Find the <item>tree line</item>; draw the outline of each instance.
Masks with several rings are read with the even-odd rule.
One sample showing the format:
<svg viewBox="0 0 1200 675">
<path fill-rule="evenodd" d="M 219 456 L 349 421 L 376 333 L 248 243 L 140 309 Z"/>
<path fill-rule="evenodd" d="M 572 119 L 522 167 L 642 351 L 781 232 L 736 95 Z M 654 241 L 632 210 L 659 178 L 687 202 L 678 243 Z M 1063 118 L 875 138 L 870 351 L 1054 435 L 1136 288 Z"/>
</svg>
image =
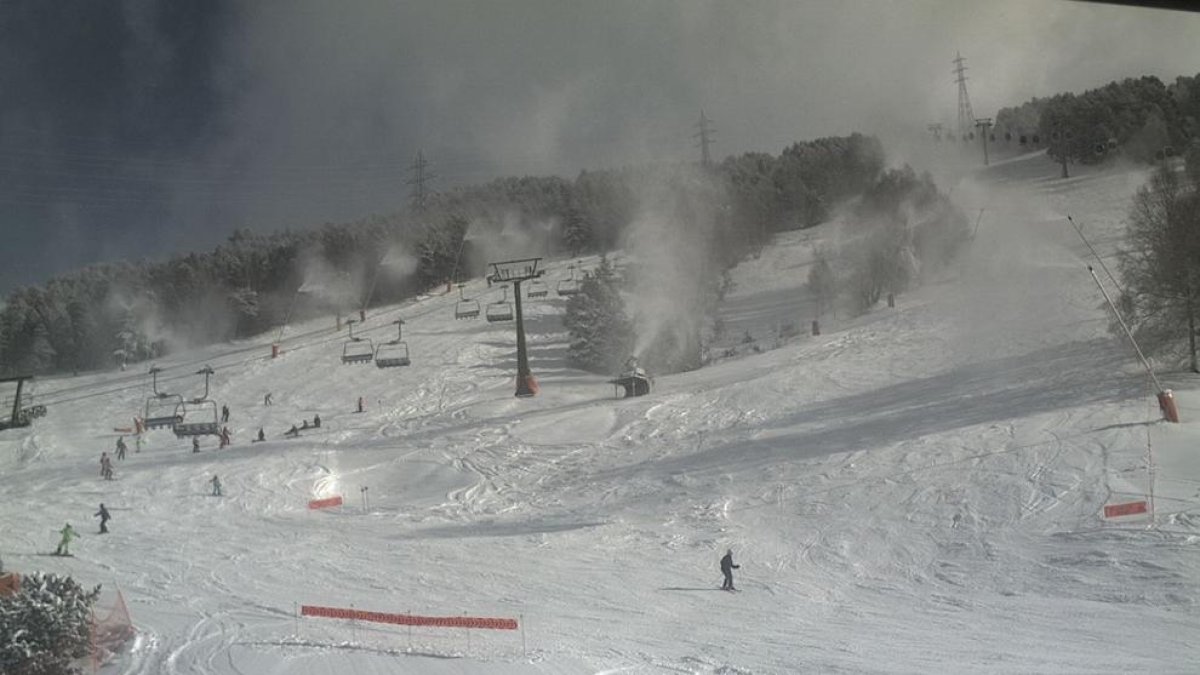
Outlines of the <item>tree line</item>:
<svg viewBox="0 0 1200 675">
<path fill-rule="evenodd" d="M 1018 106 L 1003 108 L 996 115 L 995 132 L 1022 145 L 1046 148 L 1051 157 L 1061 162 L 1092 164 L 1120 155 L 1140 161 L 1153 161 L 1188 152 L 1200 138 L 1200 74 L 1192 77 L 1181 76 L 1169 85 L 1152 76 L 1129 78 L 1078 94 L 1062 93 L 1044 98 L 1034 98 Z"/>
<path fill-rule="evenodd" d="M 474 277 L 482 271 L 487 251 L 479 242 L 515 229 L 541 245 L 531 255 L 562 255 L 609 251 L 621 246 L 631 224 L 646 207 L 642 186 L 663 176 L 666 187 L 658 196 L 711 221 L 711 242 L 706 245 L 706 271 L 723 270 L 777 231 L 809 226 L 826 218 L 834 204 L 859 191 L 883 170 L 884 153 L 876 138 L 854 135 L 794 143 L 778 155 L 748 152 L 701 171 L 699 180 L 682 180 L 679 164 L 649 165 L 582 172 L 573 180 L 556 177 L 508 177 L 434 194 L 422 204 L 348 223 L 329 223 L 310 230 L 288 230 L 265 234 L 239 229 L 215 249 L 158 260 L 100 263 L 62 274 L 42 284 L 13 289 L 0 310 L 0 372 L 38 373 L 88 370 L 156 358 L 175 349 L 254 335 L 309 316 L 398 301 L 453 280 Z M 412 268 L 394 276 L 380 265 L 393 249 L 412 260 Z"/>
</svg>

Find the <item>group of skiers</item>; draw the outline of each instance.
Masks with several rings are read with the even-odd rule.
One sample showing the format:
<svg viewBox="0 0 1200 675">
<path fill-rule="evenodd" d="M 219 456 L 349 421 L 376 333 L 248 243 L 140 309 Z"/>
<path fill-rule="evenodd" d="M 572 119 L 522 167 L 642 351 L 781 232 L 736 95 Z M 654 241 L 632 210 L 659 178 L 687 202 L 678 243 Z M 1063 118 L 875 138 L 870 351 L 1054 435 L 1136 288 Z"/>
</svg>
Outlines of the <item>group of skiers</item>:
<svg viewBox="0 0 1200 675">
<path fill-rule="evenodd" d="M 307 419 L 302 420 L 302 424 L 298 428 L 294 423 L 291 427 L 284 435 L 293 438 L 299 436 L 300 431 L 307 430 L 311 428 L 321 428 L 321 419 L 319 414 L 315 414 L 311 426 Z M 260 434 L 263 432 L 260 428 Z"/>
</svg>

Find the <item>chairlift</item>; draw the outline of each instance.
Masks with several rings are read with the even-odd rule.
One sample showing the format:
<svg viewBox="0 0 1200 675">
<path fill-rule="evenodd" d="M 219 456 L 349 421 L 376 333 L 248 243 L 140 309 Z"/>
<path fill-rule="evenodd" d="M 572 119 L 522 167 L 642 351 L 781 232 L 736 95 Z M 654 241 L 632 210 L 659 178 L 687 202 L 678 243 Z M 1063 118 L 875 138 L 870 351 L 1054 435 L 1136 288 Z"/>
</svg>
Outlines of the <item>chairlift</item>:
<svg viewBox="0 0 1200 675">
<path fill-rule="evenodd" d="M 184 437 L 220 434 L 219 423 L 219 412 L 216 402 L 201 398 L 178 404 L 175 410 L 176 421 L 173 427 L 176 437 Z"/>
<path fill-rule="evenodd" d="M 146 399 L 143 418 L 145 428 L 152 429 L 166 427 L 173 427 L 180 419 L 177 413 L 178 407 L 184 403 L 182 395 L 157 391 L 157 374 L 162 370 L 156 367 L 152 367 L 149 372 L 152 376 L 152 388 L 154 395 Z"/>
<path fill-rule="evenodd" d="M 402 327 L 404 323 L 403 319 L 398 319 L 394 322 L 398 327 L 398 339 L 382 344 L 376 348 L 374 356 L 375 363 L 378 368 L 385 368 L 411 365 L 407 343 L 402 340 Z"/>
<path fill-rule="evenodd" d="M 480 306 L 477 300 L 465 298 L 464 291 L 465 284 L 460 283 L 458 286 L 460 293 L 460 298 L 455 307 L 455 319 L 470 319 L 477 318 L 480 313 Z"/>
<path fill-rule="evenodd" d="M 176 437 L 183 437 L 220 434 L 219 414 L 216 402 L 208 399 L 209 389 L 209 378 L 214 372 L 212 368 L 207 365 L 195 374 L 205 375 L 205 388 L 203 396 L 188 401 L 179 403 L 176 407 L 175 412 L 176 421 L 173 428 Z"/>
<path fill-rule="evenodd" d="M 569 278 L 562 280 L 557 284 L 556 291 L 559 296 L 569 296 L 578 294 L 581 290 L 579 282 L 575 277 L 575 265 L 571 264 L 568 268 L 570 274 Z"/>
<path fill-rule="evenodd" d="M 512 304 L 507 301 L 507 287 L 504 288 L 504 298 L 500 301 L 488 304 L 486 318 L 488 322 L 494 322 L 511 321 L 514 317 Z"/>
<path fill-rule="evenodd" d="M 536 279 L 530 282 L 527 292 L 527 298 L 540 298 L 548 296 L 549 290 L 545 283 Z"/>
<path fill-rule="evenodd" d="M 361 363 L 371 362 L 374 359 L 375 349 L 372 341 L 368 338 L 363 338 L 354 336 L 353 331 L 353 325 L 357 322 L 351 318 L 347 323 L 349 327 L 349 338 L 343 345 L 342 364 Z"/>
</svg>

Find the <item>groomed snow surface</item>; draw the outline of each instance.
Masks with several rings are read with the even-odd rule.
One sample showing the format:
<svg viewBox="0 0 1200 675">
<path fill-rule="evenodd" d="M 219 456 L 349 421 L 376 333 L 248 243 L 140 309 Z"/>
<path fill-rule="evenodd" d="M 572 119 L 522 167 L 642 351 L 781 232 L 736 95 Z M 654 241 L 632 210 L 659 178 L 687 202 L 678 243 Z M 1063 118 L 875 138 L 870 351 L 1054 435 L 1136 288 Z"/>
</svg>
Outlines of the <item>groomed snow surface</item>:
<svg viewBox="0 0 1200 675">
<path fill-rule="evenodd" d="M 526 301 L 531 363 L 543 389 L 535 399 L 514 398 L 514 325 L 453 319 L 454 295 L 434 295 L 368 314 L 366 337 L 389 340 L 401 315 L 414 364 L 404 368 L 341 365 L 341 341 L 328 320 L 287 328 L 280 358 L 268 359 L 270 337 L 162 359 L 160 388 L 190 397 L 203 393 L 202 364 L 213 365 L 212 398 L 231 407 L 234 446 L 220 451 L 210 436 L 198 455 L 166 430 L 152 431 L 143 450 L 116 463 L 114 482 L 100 480 L 98 461 L 149 396 L 149 377 L 129 371 L 36 381 L 41 400 L 62 400 L 31 428 L 0 433 L 0 555 L 10 570 L 51 571 L 123 591 L 138 635 L 102 673 L 330 674 L 335 673 L 1195 673 L 1200 659 L 1200 395 L 1192 376 L 1166 374 L 1180 404 L 1183 424 L 1160 423 L 1149 384 L 1127 345 L 1113 337 L 1083 247 L 1064 217 L 1070 213 L 1106 256 L 1118 246 L 1129 197 L 1146 176 L 1144 169 L 1084 170 L 1064 181 L 1045 157 L 1027 156 L 997 164 L 956 184 L 953 196 L 979 223 L 977 236 L 959 264 L 863 317 L 825 316 L 821 337 L 807 336 L 812 304 L 803 291 L 814 244 L 844 239 L 844 224 L 790 234 L 734 271 L 735 286 L 721 310 L 736 341 L 748 330 L 759 344 L 695 372 L 658 377 L 647 397 L 617 400 L 606 378 L 567 367 L 562 298 Z M 303 604 L 428 615 L 520 618 L 522 632 L 407 628 L 295 616 Z M 1146 498 L 1148 441 L 1157 463 L 1155 528 L 1143 519 L 1104 521 L 1103 505 Z M 740 593 L 721 593 L 717 561 L 728 547 L 734 550 Z M 66 520 L 83 533 L 70 558 L 48 557 Z M 286 440 L 281 432 L 318 412 L 323 426 Z M 100 537 L 92 515 L 102 501 L 112 513 L 111 533 Z M 343 494 L 343 508 L 310 512 L 307 500 Z M 466 290 L 485 303 L 501 295 L 477 279 Z M 779 341 L 776 327 L 794 321 L 805 334 Z M 214 473 L 224 482 L 224 497 L 208 496 Z M 549 279 L 565 278 L 567 261 L 553 262 Z M 262 426 L 268 442 L 249 443 Z"/>
</svg>

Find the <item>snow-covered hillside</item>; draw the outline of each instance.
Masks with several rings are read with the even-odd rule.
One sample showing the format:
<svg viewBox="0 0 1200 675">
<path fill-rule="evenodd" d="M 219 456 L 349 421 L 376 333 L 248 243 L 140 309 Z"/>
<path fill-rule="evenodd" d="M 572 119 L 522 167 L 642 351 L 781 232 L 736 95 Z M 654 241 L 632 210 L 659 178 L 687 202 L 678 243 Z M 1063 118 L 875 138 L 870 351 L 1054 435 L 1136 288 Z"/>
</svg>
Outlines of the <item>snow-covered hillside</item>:
<svg viewBox="0 0 1200 675">
<path fill-rule="evenodd" d="M 1145 177 L 1144 169 L 1084 170 L 1064 181 L 1045 157 L 1025 156 L 997 164 L 954 185 L 953 198 L 979 222 L 976 239 L 954 270 L 862 317 L 839 316 L 819 338 L 806 335 L 812 305 L 803 290 L 813 246 L 836 236 L 833 225 L 791 234 L 735 270 L 722 313 L 738 335 L 775 336 L 781 324 L 796 323 L 805 334 L 684 374 L 659 377 L 646 398 L 618 400 L 604 378 L 566 366 L 561 297 L 526 301 L 531 363 L 543 389 L 535 399 L 513 398 L 515 363 L 513 325 L 453 319 L 454 295 L 435 295 L 367 315 L 367 337 L 388 340 L 402 315 L 414 365 L 396 369 L 341 365 L 342 340 L 326 322 L 288 328 L 280 358 L 270 360 L 268 342 L 220 346 L 163 360 L 161 388 L 194 396 L 204 390 L 198 367 L 213 365 L 212 397 L 230 407 L 234 445 L 221 451 L 208 439 L 199 455 L 167 431 L 152 431 L 143 450 L 116 464 L 116 480 L 100 481 L 98 461 L 148 397 L 150 378 L 127 371 L 38 381 L 40 397 L 62 401 L 31 429 L 0 432 L 0 553 L 9 569 L 53 571 L 123 590 L 139 635 L 103 673 L 1064 673 L 1193 672 L 1200 659 L 1200 458 L 1200 394 L 1192 377 L 1167 377 L 1181 404 L 1183 425 L 1159 424 L 1151 390 L 1126 345 L 1112 337 L 1082 246 L 1064 217 L 1070 213 L 1105 254 L 1117 245 L 1128 198 Z M 388 612 L 520 618 L 523 632 L 413 629 L 295 616 L 302 603 Z M 1103 505 L 1145 497 L 1147 442 L 1158 460 L 1157 523 L 1103 521 Z M 84 533 L 71 558 L 46 557 L 64 520 Z M 721 593 L 717 560 L 732 547 L 740 593 Z M 107 536 L 86 521 L 102 501 L 114 515 Z M 282 431 L 319 412 L 323 426 L 286 440 Z M 309 511 L 307 500 L 341 494 L 342 509 Z M 478 279 L 466 289 L 483 301 L 501 298 Z M 214 473 L 224 482 L 224 497 L 207 496 Z M 566 260 L 552 264 L 550 278 L 566 277 Z M 269 440 L 249 443 L 261 426 Z"/>
</svg>

